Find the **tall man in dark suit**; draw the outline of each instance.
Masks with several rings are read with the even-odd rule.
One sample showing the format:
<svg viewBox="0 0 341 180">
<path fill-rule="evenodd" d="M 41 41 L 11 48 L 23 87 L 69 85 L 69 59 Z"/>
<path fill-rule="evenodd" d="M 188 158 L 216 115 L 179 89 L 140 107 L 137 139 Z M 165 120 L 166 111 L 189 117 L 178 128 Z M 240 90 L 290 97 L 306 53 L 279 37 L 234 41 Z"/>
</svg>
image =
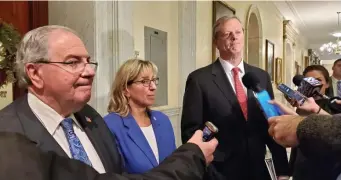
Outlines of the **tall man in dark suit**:
<svg viewBox="0 0 341 180">
<path fill-rule="evenodd" d="M 280 179 L 287 179 L 288 169 L 288 164 L 286 150 L 282 147 L 274 142 L 267 132 L 268 125 L 266 120 L 258 106 L 252 91 L 246 89 L 243 85 L 241 81 L 242 76 L 248 72 L 254 73 L 260 80 L 261 86 L 267 90 L 272 98 L 273 92 L 271 82 L 268 73 L 261 69 L 249 65 L 242 60 L 242 52 L 244 45 L 244 31 L 238 17 L 222 17 L 215 24 L 213 30 L 213 37 L 215 45 L 219 51 L 220 57 L 212 64 L 194 71 L 188 76 L 183 103 L 183 109 L 181 122 L 182 140 L 184 143 L 189 139 L 196 129 L 202 128 L 206 121 L 210 121 L 218 127 L 219 131 L 216 137 L 220 142 L 215 153 L 215 158 L 210 168 L 212 172 L 208 175 L 211 179 L 228 180 L 266 180 L 271 179 L 264 161 L 267 145 L 271 151 L 276 171 Z"/>
<path fill-rule="evenodd" d="M 341 58 L 334 61 L 332 69 L 333 71 L 332 75 L 329 80 L 329 87 L 326 91 L 326 95 L 330 97 L 340 96 L 341 98 Z"/>
</svg>

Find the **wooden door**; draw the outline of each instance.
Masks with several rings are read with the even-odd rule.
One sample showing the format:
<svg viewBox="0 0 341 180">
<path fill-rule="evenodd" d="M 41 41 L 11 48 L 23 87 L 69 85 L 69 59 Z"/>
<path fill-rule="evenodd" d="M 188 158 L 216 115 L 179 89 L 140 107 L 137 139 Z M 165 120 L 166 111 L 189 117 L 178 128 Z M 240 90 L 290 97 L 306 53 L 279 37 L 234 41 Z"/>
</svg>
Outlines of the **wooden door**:
<svg viewBox="0 0 341 180">
<path fill-rule="evenodd" d="M 11 24 L 23 35 L 30 30 L 31 30 L 40 26 L 47 25 L 48 23 L 48 1 L 0 1 L 0 18 L 4 21 Z M 13 100 L 27 93 L 27 89 L 19 88 L 17 84 L 13 84 Z"/>
</svg>

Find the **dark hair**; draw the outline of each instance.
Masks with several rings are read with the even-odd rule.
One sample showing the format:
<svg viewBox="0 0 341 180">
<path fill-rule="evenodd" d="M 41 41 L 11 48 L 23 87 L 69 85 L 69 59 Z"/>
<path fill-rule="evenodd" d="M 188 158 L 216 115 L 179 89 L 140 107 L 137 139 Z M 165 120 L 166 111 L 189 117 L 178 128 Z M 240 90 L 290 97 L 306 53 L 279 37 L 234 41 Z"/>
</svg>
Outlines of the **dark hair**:
<svg viewBox="0 0 341 180">
<path fill-rule="evenodd" d="M 333 67 L 339 62 L 341 61 L 341 58 L 340 58 L 336 60 L 335 60 L 333 64 Z"/>
<path fill-rule="evenodd" d="M 304 70 L 303 73 L 304 77 L 307 73 L 315 70 L 316 71 L 320 71 L 323 75 L 326 81 L 326 83 L 329 83 L 329 76 L 330 78 L 328 70 L 323 66 L 321 65 L 309 65 L 311 66 L 307 66 Z"/>
</svg>

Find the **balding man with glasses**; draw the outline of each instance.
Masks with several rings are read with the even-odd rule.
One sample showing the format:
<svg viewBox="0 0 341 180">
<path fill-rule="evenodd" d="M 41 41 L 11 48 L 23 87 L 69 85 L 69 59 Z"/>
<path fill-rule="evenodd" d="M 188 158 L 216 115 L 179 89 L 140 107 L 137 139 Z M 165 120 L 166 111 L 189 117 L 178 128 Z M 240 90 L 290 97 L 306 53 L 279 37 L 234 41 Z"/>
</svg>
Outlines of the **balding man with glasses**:
<svg viewBox="0 0 341 180">
<path fill-rule="evenodd" d="M 20 86 L 28 88 L 28 94 L 18 99 L 0 111 L 0 130 L 4 131 L 17 132 L 23 134 L 33 141 L 38 142 L 38 147 L 44 151 L 52 151 L 61 156 L 79 160 L 94 168 L 98 173 L 113 172 L 121 173 L 121 160 L 112 136 L 108 130 L 101 116 L 91 107 L 86 103 L 90 100 L 92 84 L 98 63 L 91 59 L 82 41 L 73 30 L 66 27 L 58 26 L 45 26 L 32 30 L 26 34 L 19 45 L 16 57 L 16 68 L 17 76 Z"/>
</svg>

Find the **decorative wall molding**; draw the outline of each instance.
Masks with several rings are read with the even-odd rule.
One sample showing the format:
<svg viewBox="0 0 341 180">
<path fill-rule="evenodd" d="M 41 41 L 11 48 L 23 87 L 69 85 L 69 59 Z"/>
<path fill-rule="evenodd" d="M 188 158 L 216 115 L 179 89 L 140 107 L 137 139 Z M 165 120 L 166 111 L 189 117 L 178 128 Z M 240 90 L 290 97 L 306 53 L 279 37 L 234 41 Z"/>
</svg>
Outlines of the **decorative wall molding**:
<svg viewBox="0 0 341 180">
<path fill-rule="evenodd" d="M 181 111 L 181 107 L 177 107 L 173 108 L 170 108 L 162 110 L 159 110 L 164 113 L 169 117 L 178 116 L 179 116 Z"/>
<path fill-rule="evenodd" d="M 113 80 L 113 73 L 116 66 L 115 62 L 116 58 L 115 51 L 113 51 L 113 32 L 115 28 L 114 25 L 114 15 L 117 11 L 113 10 L 113 1 L 95 1 L 95 30 L 94 34 L 95 38 L 95 59 L 99 64 L 97 70 L 93 87 L 94 94 L 93 98 L 95 102 L 91 104 L 97 109 L 97 111 L 102 115 L 108 114 L 106 110 L 109 102 L 109 98 L 110 86 Z"/>
<path fill-rule="evenodd" d="M 109 101 L 109 94 L 114 77 L 121 64 L 126 60 L 133 57 L 134 51 L 133 34 L 133 2 L 113 1 L 94 1 L 95 9 L 94 17 L 95 21 L 95 30 L 94 34 L 95 38 L 95 58 L 99 64 L 97 71 L 96 78 L 93 87 L 93 96 L 91 104 L 102 115 L 107 114 L 107 108 Z"/>
<path fill-rule="evenodd" d="M 295 16 L 297 20 L 298 19 L 305 29 L 306 27 L 306 25 L 298 12 L 291 1 L 285 0 L 287 1 L 285 1 L 288 6 L 292 12 L 294 16 L 294 18 Z"/>
<path fill-rule="evenodd" d="M 263 53 L 262 53 L 264 48 L 263 45 L 263 37 L 262 22 L 260 13 L 258 8 L 257 5 L 253 4 L 249 7 L 247 14 L 245 23 L 247 23 L 244 25 L 246 34 L 245 39 L 245 47 L 246 49 L 244 53 L 244 57 L 248 58 L 249 49 L 248 50 L 249 32 L 248 26 L 249 24 L 250 18 L 253 12 L 254 15 L 255 13 L 256 19 L 257 17 L 259 32 L 259 36 L 256 38 L 259 39 L 259 50 L 258 55 L 259 53 L 259 58 L 258 67 L 263 67 Z M 248 59 L 246 60 L 249 61 Z"/>
<path fill-rule="evenodd" d="M 283 39 L 287 39 L 291 41 L 293 43 L 295 43 L 297 38 L 299 34 L 299 33 L 298 29 L 294 27 L 293 23 L 289 20 L 284 20 L 283 23 Z"/>
<path fill-rule="evenodd" d="M 186 81 L 187 77 L 190 73 L 196 69 L 196 5 L 197 5 L 196 1 L 178 1 L 179 9 L 179 14 L 178 18 L 179 28 L 179 58 L 178 62 L 179 72 L 179 93 L 178 100 L 179 104 L 182 104 Z"/>
<path fill-rule="evenodd" d="M 284 82 L 288 85 L 292 87 L 293 85 L 291 78 L 294 74 L 294 69 L 291 64 L 294 64 L 295 54 L 295 48 L 299 33 L 298 29 L 296 29 L 290 20 L 284 20 L 283 23 L 283 68 L 284 66 L 283 72 Z"/>
<path fill-rule="evenodd" d="M 278 2 L 274 1 L 267 1 L 273 5 L 273 9 L 276 16 L 277 20 L 280 20 L 281 22 L 286 19 L 284 17 L 283 15 L 279 9 L 278 4 Z"/>
</svg>

